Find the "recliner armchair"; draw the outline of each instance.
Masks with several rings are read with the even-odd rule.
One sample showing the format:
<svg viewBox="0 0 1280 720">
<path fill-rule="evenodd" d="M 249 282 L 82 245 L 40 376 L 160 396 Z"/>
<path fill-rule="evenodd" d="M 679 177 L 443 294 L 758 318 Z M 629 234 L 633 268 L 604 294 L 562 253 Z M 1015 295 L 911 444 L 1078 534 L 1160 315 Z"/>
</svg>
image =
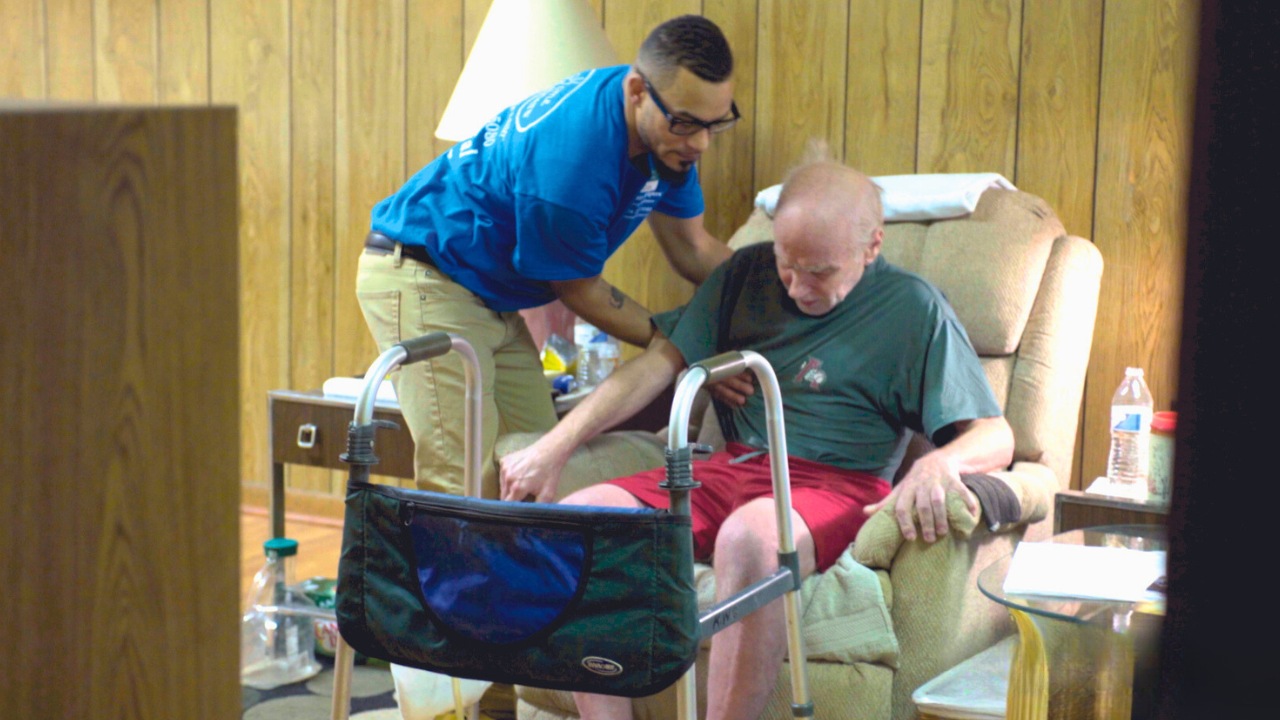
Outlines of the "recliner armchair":
<svg viewBox="0 0 1280 720">
<path fill-rule="evenodd" d="M 995 528 L 969 513 L 958 497 L 947 498 L 952 532 L 933 544 L 904 540 L 888 507 L 869 519 L 835 568 L 805 581 L 804 607 L 810 682 L 818 718 L 914 718 L 917 713 L 909 697 L 917 686 L 1013 632 L 1005 610 L 981 595 L 975 581 L 980 571 L 1023 539 L 1041 539 L 1051 534 L 1054 492 L 1068 488 L 1083 387 L 1094 327 L 1102 265 L 1101 255 L 1089 241 L 1068 235 L 1052 210 L 1038 197 L 1017 190 L 987 189 L 970 215 L 955 219 L 887 224 L 882 254 L 892 263 L 920 274 L 944 291 L 967 330 L 1015 435 L 1014 464 L 995 474 L 1020 501 L 1020 518 Z M 665 438 L 633 431 L 602 434 L 577 451 L 562 475 L 561 496 L 598 481 L 661 465 Z M 570 694 L 531 688 L 516 688 L 520 720 L 561 720 L 578 717 Z M 772 220 L 758 208 L 729 242 L 734 248 L 772 240 Z M 674 689 L 635 701 L 636 717 L 656 720 L 674 717 Z M 784 665 L 763 718 L 791 718 L 788 670 Z M 705 413 L 702 425 L 690 434 L 701 442 L 718 439 L 713 413 Z M 537 436 L 516 435 L 499 438 L 498 454 L 528 445 Z M 714 595 L 709 567 L 697 571 L 700 597 L 709 605 Z M 699 704 L 705 703 L 705 646 L 699 658 Z M 917 436 L 902 465 L 904 470 L 928 443 Z"/>
</svg>

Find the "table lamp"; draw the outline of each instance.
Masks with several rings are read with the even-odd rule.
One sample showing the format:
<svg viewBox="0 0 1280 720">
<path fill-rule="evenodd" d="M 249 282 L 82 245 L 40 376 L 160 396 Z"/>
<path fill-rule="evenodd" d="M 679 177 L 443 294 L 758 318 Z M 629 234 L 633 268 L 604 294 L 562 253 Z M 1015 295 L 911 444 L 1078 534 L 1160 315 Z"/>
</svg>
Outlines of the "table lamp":
<svg viewBox="0 0 1280 720">
<path fill-rule="evenodd" d="M 441 140 L 458 141 L 472 136 L 501 110 L 584 69 L 618 64 L 617 58 L 594 12 L 584 0 L 494 0 L 486 16 L 435 134 Z"/>
</svg>

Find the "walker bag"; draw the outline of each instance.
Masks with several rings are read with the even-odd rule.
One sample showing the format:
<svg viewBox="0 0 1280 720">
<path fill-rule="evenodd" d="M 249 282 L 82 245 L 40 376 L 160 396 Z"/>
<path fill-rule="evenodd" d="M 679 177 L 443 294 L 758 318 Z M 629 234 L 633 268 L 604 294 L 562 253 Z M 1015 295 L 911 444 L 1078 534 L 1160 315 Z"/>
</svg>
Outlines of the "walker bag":
<svg viewBox="0 0 1280 720">
<path fill-rule="evenodd" d="M 551 505 L 484 500 L 352 481 L 348 486 L 337 598 L 338 625 L 342 636 L 356 651 L 394 663 L 460 677 L 548 688 L 635 697 L 653 694 L 675 682 L 694 663 L 699 639 L 698 613 L 692 575 L 692 538 L 689 518 L 662 511 Z"/>
</svg>

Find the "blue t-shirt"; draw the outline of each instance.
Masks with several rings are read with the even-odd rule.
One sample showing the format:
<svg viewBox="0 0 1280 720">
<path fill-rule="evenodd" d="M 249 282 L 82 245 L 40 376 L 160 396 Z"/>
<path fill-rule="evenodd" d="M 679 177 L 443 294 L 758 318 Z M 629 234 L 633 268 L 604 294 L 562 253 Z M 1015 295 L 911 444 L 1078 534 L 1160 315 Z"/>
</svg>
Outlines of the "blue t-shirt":
<svg viewBox="0 0 1280 720">
<path fill-rule="evenodd" d="M 608 258 L 653 210 L 681 218 L 696 217 L 705 209 L 695 169 L 674 184 L 659 176 L 648 158 L 643 172 L 629 160 L 622 79 L 629 69 L 628 65 L 581 72 L 503 111 L 472 138 L 459 143 L 414 175 L 403 187 L 373 208 L 371 228 L 407 245 L 424 245 L 440 271 L 476 294 L 494 311 L 509 311 L 543 305 L 556 298 L 548 282 L 599 276 Z"/>
</svg>

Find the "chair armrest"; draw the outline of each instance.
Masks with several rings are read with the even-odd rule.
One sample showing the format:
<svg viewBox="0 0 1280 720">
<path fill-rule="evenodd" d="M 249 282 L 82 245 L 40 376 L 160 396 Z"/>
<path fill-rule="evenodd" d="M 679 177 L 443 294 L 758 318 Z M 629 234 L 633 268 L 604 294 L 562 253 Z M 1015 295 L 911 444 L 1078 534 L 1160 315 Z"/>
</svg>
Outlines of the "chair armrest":
<svg viewBox="0 0 1280 720">
<path fill-rule="evenodd" d="M 1017 520 L 1000 524 L 994 532 L 983 519 L 969 512 L 959 494 L 948 493 L 947 510 L 951 533 L 931 544 L 920 540 L 905 542 L 889 507 L 870 517 L 859 533 L 853 547 L 854 558 L 866 566 L 888 570 L 894 599 L 891 609 L 894 630 L 900 643 L 899 666 L 893 682 L 893 706 L 908 707 L 914 689 L 939 673 L 992 644 L 1012 631 L 1009 615 L 1003 607 L 985 597 L 977 586 L 978 575 L 991 563 L 1008 554 L 1022 539 L 1044 534 L 1053 496 L 1059 486 L 1056 476 L 1045 464 L 1019 461 L 1010 469 L 988 474 L 1006 485 L 1019 501 Z"/>
<path fill-rule="evenodd" d="M 978 576 L 992 563 L 1012 552 L 1030 528 L 1022 523 L 1003 527 L 997 532 L 990 531 L 985 523 L 979 522 L 968 537 L 955 532 L 931 544 L 920 541 L 903 544 L 888 572 L 893 594 L 891 613 L 894 630 L 900 644 L 899 667 L 893 682 L 894 707 L 910 707 L 910 694 L 926 681 L 996 642 L 1014 631 L 1008 610 L 985 596 L 978 587 Z"/>
<path fill-rule="evenodd" d="M 1044 464 L 1026 461 L 1027 462 L 1015 462 L 1010 470 L 992 472 L 991 475 L 1005 482 L 1017 497 L 1021 508 L 1021 515 L 1016 524 L 1024 526 L 1033 524 L 1047 517 L 1052 507 L 1054 497 L 1060 486 L 1058 479 L 1050 468 Z"/>
<path fill-rule="evenodd" d="M 601 434 L 579 447 L 570 458 L 562 472 L 557 494 L 558 499 L 578 490 L 600 482 L 662 466 L 665 462 L 664 443 L 655 433 L 640 431 L 618 431 Z M 495 446 L 495 456 L 499 458 L 509 453 L 529 446 L 541 437 L 542 433 L 514 433 L 498 437 Z"/>
<path fill-rule="evenodd" d="M 1058 487 L 1057 479 L 1047 466 L 1031 462 L 1017 462 L 1011 469 L 989 473 L 993 477 L 1006 484 L 1018 500 L 1021 512 L 1017 521 L 1003 524 L 993 532 L 1004 533 L 1022 529 L 1043 519 L 1048 515 L 1054 494 Z M 893 514 L 894 505 L 889 504 L 869 518 L 859 532 L 854 544 L 853 553 L 858 562 L 873 568 L 890 569 L 905 540 Z M 979 516 L 971 513 L 958 493 L 949 492 L 946 499 L 947 515 L 951 532 L 965 538 L 970 537 L 979 523 Z"/>
</svg>

